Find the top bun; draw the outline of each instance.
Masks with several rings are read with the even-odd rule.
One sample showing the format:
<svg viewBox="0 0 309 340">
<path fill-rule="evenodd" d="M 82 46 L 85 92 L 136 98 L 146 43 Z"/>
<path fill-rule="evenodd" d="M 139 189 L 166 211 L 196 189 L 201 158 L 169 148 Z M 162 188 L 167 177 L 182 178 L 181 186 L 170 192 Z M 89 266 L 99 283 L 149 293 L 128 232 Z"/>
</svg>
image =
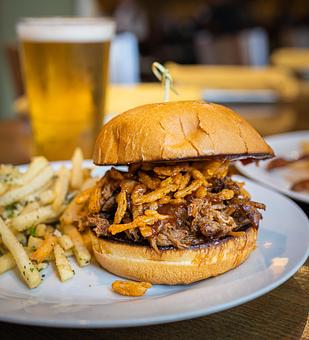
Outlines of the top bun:
<svg viewBox="0 0 309 340">
<path fill-rule="evenodd" d="M 179 101 L 173 102 L 150 104 L 136 107 L 117 116 L 104 125 L 96 141 L 94 152 L 94 163 L 98 165 L 121 165 L 144 162 L 151 162 L 174 161 L 208 159 L 222 157 L 233 159 L 251 158 L 264 159 L 274 156 L 273 151 L 254 128 L 240 116 L 230 109 L 220 105 L 198 101 Z"/>
</svg>

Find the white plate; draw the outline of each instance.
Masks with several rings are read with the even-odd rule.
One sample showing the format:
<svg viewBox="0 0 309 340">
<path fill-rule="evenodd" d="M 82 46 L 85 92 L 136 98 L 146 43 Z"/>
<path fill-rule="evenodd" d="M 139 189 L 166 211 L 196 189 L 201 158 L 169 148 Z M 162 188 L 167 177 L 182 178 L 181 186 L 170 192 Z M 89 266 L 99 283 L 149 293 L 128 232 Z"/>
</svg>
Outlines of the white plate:
<svg viewBox="0 0 309 340">
<path fill-rule="evenodd" d="M 300 192 L 296 192 L 289 189 L 292 184 L 296 174 L 294 170 L 289 170 L 288 168 L 276 169 L 269 172 L 265 170 L 265 168 L 270 160 L 268 161 L 261 161 L 258 166 L 254 163 L 243 165 L 239 162 L 236 165 L 239 171 L 245 175 L 264 184 L 297 200 L 307 203 L 309 203 L 309 194 Z M 300 153 L 300 143 L 304 141 L 309 141 L 309 131 L 300 131 L 298 132 L 294 132 L 270 136 L 265 139 L 275 152 L 276 156 L 291 158 L 296 158 Z M 308 179 L 309 174 L 307 174 Z"/>
<path fill-rule="evenodd" d="M 236 269 L 217 277 L 187 286 L 155 286 L 148 291 L 147 295 L 141 298 L 124 297 L 117 295 L 111 291 L 111 284 L 117 277 L 93 265 L 80 269 L 71 258 L 76 274 L 73 279 L 65 283 L 60 282 L 52 265 L 47 269 L 44 281 L 39 287 L 30 291 L 19 278 L 16 270 L 8 272 L 0 276 L 0 320 L 18 323 L 45 326 L 70 327 L 121 327 L 156 324 L 188 319 L 221 311 L 241 304 L 263 295 L 281 284 L 294 274 L 304 262 L 308 255 L 309 233 L 309 226 L 307 218 L 300 208 L 290 200 L 279 194 L 247 180 L 247 187 L 254 199 L 267 204 L 267 209 L 260 229 L 257 248 L 246 262 Z"/>
</svg>

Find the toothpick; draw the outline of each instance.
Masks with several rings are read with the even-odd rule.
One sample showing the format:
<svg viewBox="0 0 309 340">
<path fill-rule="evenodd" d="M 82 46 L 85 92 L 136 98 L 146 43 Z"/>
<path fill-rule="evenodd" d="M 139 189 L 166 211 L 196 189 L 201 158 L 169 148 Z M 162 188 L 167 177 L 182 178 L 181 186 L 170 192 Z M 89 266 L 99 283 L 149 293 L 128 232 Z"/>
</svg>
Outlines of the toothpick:
<svg viewBox="0 0 309 340">
<path fill-rule="evenodd" d="M 167 102 L 169 99 L 169 93 L 171 89 L 175 94 L 179 94 L 178 93 L 173 86 L 173 80 L 167 68 L 166 68 L 161 64 L 155 61 L 152 65 L 152 71 L 153 73 L 156 77 L 161 82 L 164 87 L 164 102 Z"/>
</svg>

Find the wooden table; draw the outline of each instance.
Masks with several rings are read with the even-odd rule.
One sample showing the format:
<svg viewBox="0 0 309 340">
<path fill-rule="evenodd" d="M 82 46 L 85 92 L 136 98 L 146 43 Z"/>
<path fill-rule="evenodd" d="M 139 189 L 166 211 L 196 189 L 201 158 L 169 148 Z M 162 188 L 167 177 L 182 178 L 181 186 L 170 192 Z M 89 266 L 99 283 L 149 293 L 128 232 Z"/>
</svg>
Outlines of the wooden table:
<svg viewBox="0 0 309 340">
<path fill-rule="evenodd" d="M 49 339 L 146 339 L 159 338 L 170 339 L 221 339 L 225 338 L 242 339 L 309 339 L 309 321 L 308 317 L 309 305 L 309 261 L 307 261 L 296 274 L 280 287 L 265 295 L 253 301 L 226 311 L 205 317 L 164 325 L 144 327 L 108 330 L 78 330 L 32 327 L 4 323 L 0 323 L 0 329 L 1 339 L 12 339 L 16 338 L 31 339 L 39 338 Z M 23 163 L 29 160 L 31 144 L 31 132 L 28 122 L 24 119 L 15 119 L 0 122 L 0 162 L 11 162 L 17 164 Z M 294 116 L 287 118 L 284 125 L 277 117 L 278 124 L 272 124 L 279 128 L 278 132 L 289 130 L 300 130 L 309 129 L 308 101 L 299 101 L 293 106 Z M 269 123 L 257 121 L 255 116 L 255 123 L 261 128 Z M 309 210 L 308 205 L 300 205 L 308 216 Z"/>
</svg>

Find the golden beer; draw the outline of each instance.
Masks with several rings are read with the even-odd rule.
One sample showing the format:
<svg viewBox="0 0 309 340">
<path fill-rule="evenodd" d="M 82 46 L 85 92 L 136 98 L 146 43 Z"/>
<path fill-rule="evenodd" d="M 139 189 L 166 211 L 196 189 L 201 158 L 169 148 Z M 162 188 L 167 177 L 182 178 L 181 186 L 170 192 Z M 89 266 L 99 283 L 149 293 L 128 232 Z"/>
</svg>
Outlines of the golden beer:
<svg viewBox="0 0 309 340">
<path fill-rule="evenodd" d="M 75 19 L 26 19 L 18 25 L 18 32 L 20 43 L 24 74 L 36 149 L 37 154 L 42 154 L 52 160 L 70 158 L 76 146 L 80 146 L 87 157 L 91 157 L 92 149 L 95 137 L 102 124 L 106 89 L 108 78 L 108 67 L 110 42 L 114 33 L 114 23 L 106 19 Z"/>
</svg>

